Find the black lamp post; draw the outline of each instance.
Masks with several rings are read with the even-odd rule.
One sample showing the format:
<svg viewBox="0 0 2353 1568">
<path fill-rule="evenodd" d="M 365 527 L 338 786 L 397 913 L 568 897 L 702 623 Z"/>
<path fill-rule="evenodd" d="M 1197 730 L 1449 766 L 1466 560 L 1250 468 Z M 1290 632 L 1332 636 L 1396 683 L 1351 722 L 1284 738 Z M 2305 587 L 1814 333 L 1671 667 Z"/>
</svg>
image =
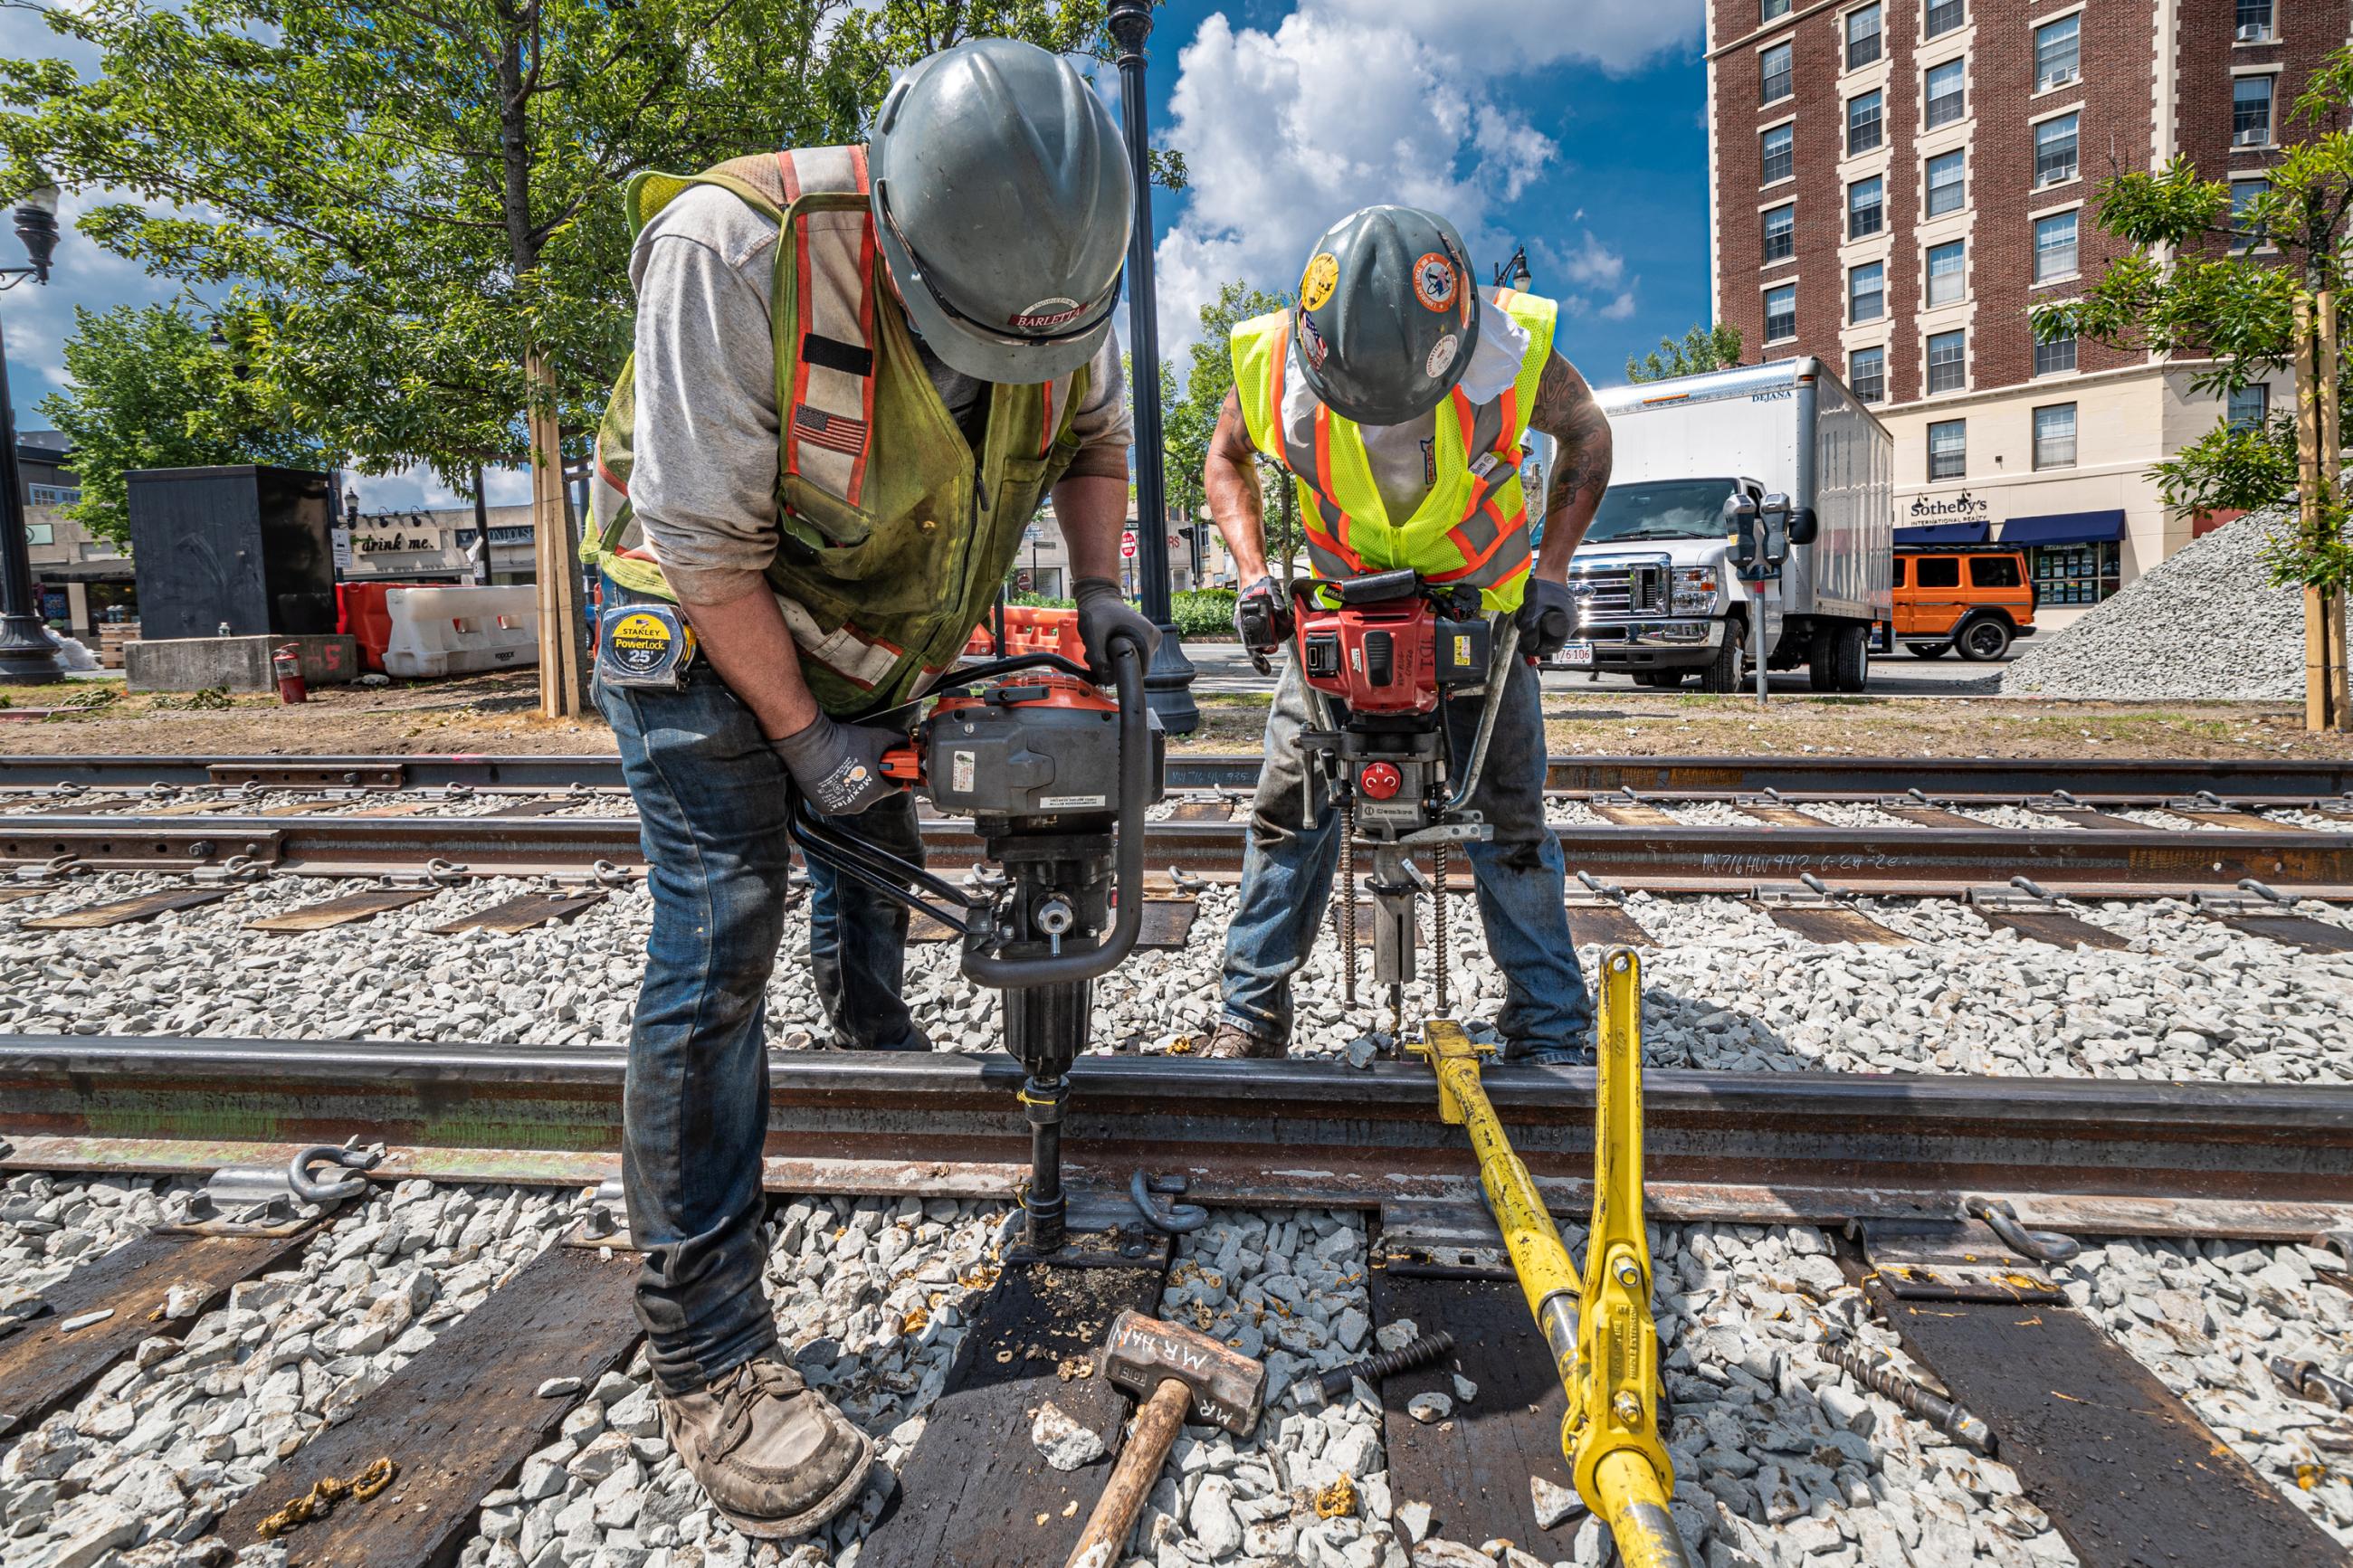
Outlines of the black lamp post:
<svg viewBox="0 0 2353 1568">
<path fill-rule="evenodd" d="M 4 343 L 0 343 L 0 490 L 5 490 L 5 502 L 0 502 L 0 683 L 43 684 L 63 680 L 64 672 L 39 614 L 30 564 L 24 483 L 20 472 L 17 437 L 8 388 Z M 45 181 L 26 195 L 15 213 L 15 230 L 24 244 L 31 265 L 0 269 L 0 291 L 29 279 L 45 285 L 58 236 L 56 216 L 59 195 L 56 186 Z"/>
<path fill-rule="evenodd" d="M 1189 689 L 1197 671 L 1183 652 L 1170 613 L 1170 584 L 1153 254 L 1154 243 L 1148 148 L 1148 117 L 1144 47 L 1152 28 L 1151 0 L 1113 0 L 1107 20 L 1120 48 L 1123 117 L 1135 194 L 1136 214 L 1127 273 L 1130 321 L 1131 392 L 1135 437 L 1137 564 L 1143 611 L 1162 631 L 1162 641 L 1145 679 L 1148 701 L 1169 734 L 1188 734 L 1198 727 L 1199 712 Z"/>
</svg>

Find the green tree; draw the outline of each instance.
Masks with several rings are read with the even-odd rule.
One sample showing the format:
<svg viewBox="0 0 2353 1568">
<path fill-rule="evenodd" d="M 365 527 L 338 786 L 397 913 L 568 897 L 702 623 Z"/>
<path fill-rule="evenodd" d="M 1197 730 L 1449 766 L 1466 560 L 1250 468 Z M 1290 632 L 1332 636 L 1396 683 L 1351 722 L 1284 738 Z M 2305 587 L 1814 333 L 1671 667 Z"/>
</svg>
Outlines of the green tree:
<svg viewBox="0 0 2353 1568">
<path fill-rule="evenodd" d="M 1736 326 L 1723 322 L 1712 327 L 1695 325 L 1679 341 L 1662 336 L 1659 349 L 1641 357 L 1630 356 L 1625 366 L 1630 382 L 1641 383 L 1706 372 L 1739 364 L 1744 336 Z"/>
<path fill-rule="evenodd" d="M 39 411 L 74 443 L 74 468 L 82 496 L 65 510 L 92 532 L 128 544 L 124 473 L 136 469 L 265 462 L 316 467 L 324 458 L 316 443 L 274 424 L 259 411 L 237 374 L 232 355 L 212 345 L 207 326 L 176 306 L 138 309 L 124 304 L 100 313 L 77 308 L 75 331 L 63 349 L 71 386 L 43 400 Z"/>
<path fill-rule="evenodd" d="M 1183 502 L 1187 515 L 1198 520 L 1204 500 L 1201 476 L 1219 414 L 1235 383 L 1229 343 L 1231 329 L 1241 321 L 1287 307 L 1288 299 L 1235 280 L 1221 286 L 1216 298 L 1199 310 L 1201 333 L 1188 350 L 1187 373 L 1180 394 L 1172 366 L 1162 364 L 1164 452 L 1170 496 Z M 1290 559 L 1304 543 L 1290 487 L 1276 466 L 1263 460 L 1260 464 L 1266 522 L 1266 551 L 1287 582 Z"/>
</svg>

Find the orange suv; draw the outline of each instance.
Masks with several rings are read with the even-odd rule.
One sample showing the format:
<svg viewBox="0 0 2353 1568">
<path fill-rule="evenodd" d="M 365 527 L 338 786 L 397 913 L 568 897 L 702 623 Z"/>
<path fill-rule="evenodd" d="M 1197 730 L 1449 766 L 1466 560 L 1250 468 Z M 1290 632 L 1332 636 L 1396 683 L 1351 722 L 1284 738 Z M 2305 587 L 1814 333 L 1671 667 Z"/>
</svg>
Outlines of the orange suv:
<svg viewBox="0 0 2353 1568">
<path fill-rule="evenodd" d="M 1915 657 L 1934 658 L 1957 647 L 1964 659 L 1990 662 L 2004 658 L 2016 638 L 2033 636 L 2036 598 L 2023 550 L 1963 546 L 1898 548 L 1894 558 L 1893 624 L 1874 627 L 1878 646 L 1900 645 Z"/>
</svg>

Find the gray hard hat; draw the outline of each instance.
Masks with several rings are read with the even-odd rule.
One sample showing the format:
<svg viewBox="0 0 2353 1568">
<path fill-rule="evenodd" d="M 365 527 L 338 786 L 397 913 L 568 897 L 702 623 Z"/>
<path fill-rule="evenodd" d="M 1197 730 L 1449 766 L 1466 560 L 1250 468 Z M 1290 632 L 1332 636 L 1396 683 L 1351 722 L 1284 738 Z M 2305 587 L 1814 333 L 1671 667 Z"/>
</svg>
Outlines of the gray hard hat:
<svg viewBox="0 0 2353 1568">
<path fill-rule="evenodd" d="M 1316 244 L 1301 279 L 1294 315 L 1294 355 L 1301 373 L 1319 400 L 1333 412 L 1362 425 L 1389 426 L 1406 423 L 1433 409 L 1457 384 L 1477 346 L 1480 315 L 1468 254 L 1458 233 L 1446 219 L 1420 209 L 1382 205 L 1359 210 L 1331 227 Z"/>
<path fill-rule="evenodd" d="M 1092 356 L 1110 329 L 1133 225 L 1133 190 L 1123 138 L 1101 100 L 1068 62 L 1028 42 L 982 37 L 929 56 L 895 85 L 885 100 L 868 147 L 876 235 L 913 326 L 942 360 L 957 372 L 993 383 L 1043 384 L 1074 369 Z"/>
</svg>

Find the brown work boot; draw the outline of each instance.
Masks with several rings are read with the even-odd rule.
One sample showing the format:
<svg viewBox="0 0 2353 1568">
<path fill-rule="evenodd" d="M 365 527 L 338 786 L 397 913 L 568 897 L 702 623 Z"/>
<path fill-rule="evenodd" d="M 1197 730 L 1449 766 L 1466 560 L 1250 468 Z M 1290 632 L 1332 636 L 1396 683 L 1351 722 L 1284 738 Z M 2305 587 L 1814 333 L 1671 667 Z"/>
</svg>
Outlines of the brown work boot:
<svg viewBox="0 0 2353 1568">
<path fill-rule="evenodd" d="M 741 1364 L 694 1394 L 659 1397 L 665 1430 L 688 1471 L 702 1485 L 718 1511 L 740 1531 L 754 1537 L 784 1538 L 803 1534 L 823 1524 L 860 1494 L 873 1460 L 873 1441 L 853 1426 L 822 1395 L 808 1389 L 796 1370 L 771 1356 Z"/>
<path fill-rule="evenodd" d="M 1254 1034 L 1230 1020 L 1222 1020 L 1218 1025 L 1201 1053 L 1206 1058 L 1217 1059 L 1279 1059 L 1287 1056 L 1287 1045 Z"/>
</svg>

